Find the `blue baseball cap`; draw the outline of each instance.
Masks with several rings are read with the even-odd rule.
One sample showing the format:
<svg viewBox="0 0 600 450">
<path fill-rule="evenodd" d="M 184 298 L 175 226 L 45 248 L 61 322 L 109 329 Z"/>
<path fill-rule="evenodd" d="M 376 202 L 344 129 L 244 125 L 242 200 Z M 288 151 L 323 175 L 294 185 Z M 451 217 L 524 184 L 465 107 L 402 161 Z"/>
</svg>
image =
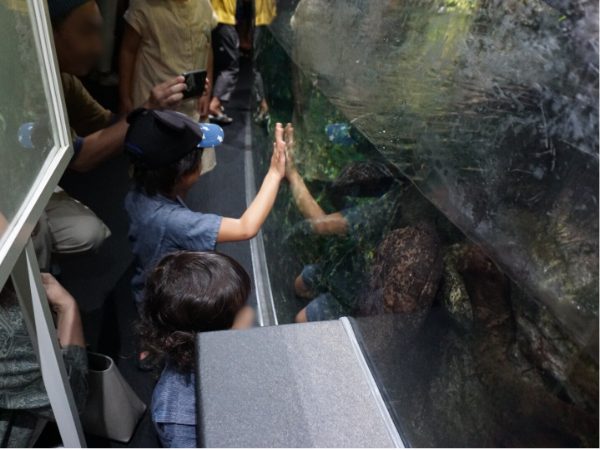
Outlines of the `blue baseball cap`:
<svg viewBox="0 0 600 450">
<path fill-rule="evenodd" d="M 136 163 L 142 164 L 153 169 L 165 166 L 174 163 L 193 151 L 202 148 L 216 147 L 224 141 L 224 131 L 217 125 L 197 122 L 184 114 L 169 110 L 151 110 L 140 108 L 130 113 L 127 119 L 130 125 L 125 138 L 125 150 L 129 153 Z"/>
</svg>

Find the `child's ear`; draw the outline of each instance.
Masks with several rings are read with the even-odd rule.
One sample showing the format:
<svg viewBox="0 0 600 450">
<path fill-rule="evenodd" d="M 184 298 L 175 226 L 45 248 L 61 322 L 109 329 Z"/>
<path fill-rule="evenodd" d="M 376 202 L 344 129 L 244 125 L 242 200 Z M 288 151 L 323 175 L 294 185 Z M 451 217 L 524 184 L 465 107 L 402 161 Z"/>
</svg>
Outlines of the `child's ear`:
<svg viewBox="0 0 600 450">
<path fill-rule="evenodd" d="M 234 320 L 234 325 L 233 323 L 232 329 L 246 329 L 254 327 L 255 316 L 255 312 L 253 308 L 249 306 L 244 306 L 237 314 Z"/>
</svg>

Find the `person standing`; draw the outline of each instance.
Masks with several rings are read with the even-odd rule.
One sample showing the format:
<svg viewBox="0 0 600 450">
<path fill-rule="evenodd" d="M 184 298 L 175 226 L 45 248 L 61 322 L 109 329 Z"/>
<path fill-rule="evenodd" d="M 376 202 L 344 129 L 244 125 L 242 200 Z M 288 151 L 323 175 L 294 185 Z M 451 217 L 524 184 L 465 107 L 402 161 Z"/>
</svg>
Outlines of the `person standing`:
<svg viewBox="0 0 600 450">
<path fill-rule="evenodd" d="M 270 119 L 269 112 L 269 107 L 266 100 L 263 79 L 258 67 L 258 60 L 260 53 L 260 42 L 261 36 L 265 31 L 266 27 L 271 24 L 276 15 L 276 7 L 275 0 L 255 0 L 255 15 L 253 39 L 253 73 L 254 83 L 253 83 L 255 99 L 257 103 L 257 109 L 254 118 L 255 122 L 259 124 L 268 124 Z"/>
<path fill-rule="evenodd" d="M 240 54 L 239 45 L 239 38 L 236 28 L 236 13 L 237 5 L 236 0 L 210 0 L 218 20 L 218 25 L 212 32 L 214 60 L 215 78 L 212 98 L 209 107 L 209 117 L 212 122 L 221 125 L 228 125 L 234 120 L 225 113 L 225 106 L 229 101 L 237 83 L 239 71 L 239 60 Z"/>
<path fill-rule="evenodd" d="M 124 16 L 126 24 L 120 54 L 120 112 L 127 114 L 142 101 L 151 86 L 164 81 L 178 74 L 194 70 L 206 70 L 209 87 L 201 97 L 184 100 L 177 109 L 196 121 L 204 121 L 208 119 L 208 109 L 210 98 L 210 86 L 213 76 L 213 59 L 211 43 L 211 31 L 218 24 L 209 0 L 132 0 Z M 217 166 L 214 148 L 204 150 L 202 161 L 204 174 Z"/>
</svg>

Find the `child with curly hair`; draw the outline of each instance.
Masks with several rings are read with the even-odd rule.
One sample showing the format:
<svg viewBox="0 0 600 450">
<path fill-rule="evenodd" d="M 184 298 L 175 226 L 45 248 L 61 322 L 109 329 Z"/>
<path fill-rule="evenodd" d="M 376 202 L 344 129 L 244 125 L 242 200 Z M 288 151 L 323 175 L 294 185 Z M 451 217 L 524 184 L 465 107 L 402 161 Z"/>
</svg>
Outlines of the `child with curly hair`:
<svg viewBox="0 0 600 450">
<path fill-rule="evenodd" d="M 194 338 L 196 333 L 234 328 L 239 329 L 252 327 L 254 320 L 254 310 L 245 304 L 250 291 L 250 278 L 241 265 L 228 256 L 213 252 L 200 252 L 180 251 L 165 256 L 147 278 L 143 312 L 140 327 L 141 340 L 149 351 L 165 357 L 166 365 L 154 390 L 152 402 L 152 418 L 163 447 L 196 447 L 196 424 L 194 358 Z"/>
</svg>

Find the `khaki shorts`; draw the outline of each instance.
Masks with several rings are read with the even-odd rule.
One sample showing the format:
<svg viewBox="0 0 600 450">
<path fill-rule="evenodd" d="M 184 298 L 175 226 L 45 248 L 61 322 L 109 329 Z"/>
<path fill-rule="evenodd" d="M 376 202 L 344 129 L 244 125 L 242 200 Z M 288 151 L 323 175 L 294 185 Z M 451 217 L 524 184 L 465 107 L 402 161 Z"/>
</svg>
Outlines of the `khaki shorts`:
<svg viewBox="0 0 600 450">
<path fill-rule="evenodd" d="M 49 270 L 51 253 L 62 254 L 73 254 L 97 249 L 111 233 L 107 226 L 85 205 L 71 197 L 64 191 L 60 191 L 53 193 L 32 234 L 33 241 L 41 270 Z"/>
</svg>

